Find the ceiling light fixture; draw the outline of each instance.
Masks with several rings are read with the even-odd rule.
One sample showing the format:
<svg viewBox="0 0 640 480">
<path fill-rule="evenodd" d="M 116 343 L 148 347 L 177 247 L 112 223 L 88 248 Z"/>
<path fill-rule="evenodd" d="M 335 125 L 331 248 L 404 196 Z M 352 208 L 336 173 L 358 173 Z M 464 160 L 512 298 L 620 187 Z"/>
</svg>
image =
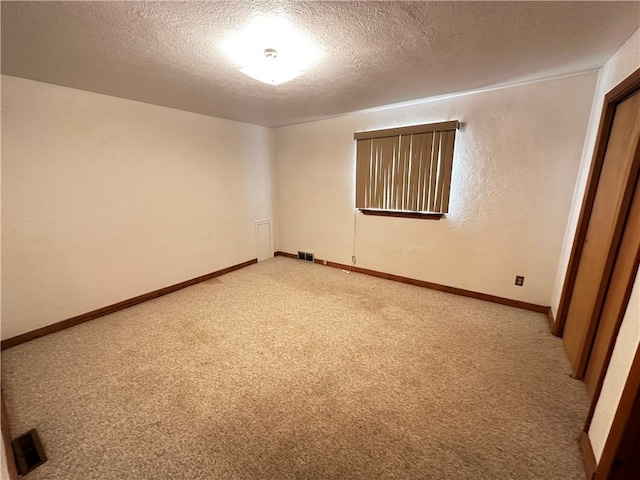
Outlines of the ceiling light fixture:
<svg viewBox="0 0 640 480">
<path fill-rule="evenodd" d="M 304 35 L 290 25 L 286 18 L 280 17 L 257 17 L 241 31 L 227 37 L 221 46 L 230 58 L 240 67 L 241 72 L 257 80 L 273 85 L 277 85 L 293 79 L 303 74 L 305 69 L 315 62 L 320 55 L 320 50 Z"/>
<path fill-rule="evenodd" d="M 303 74 L 304 72 L 279 61 L 278 56 L 278 51 L 274 49 L 264 49 L 264 58 L 258 62 L 240 69 L 241 72 L 257 80 L 273 85 L 277 85 L 286 82 Z"/>
</svg>

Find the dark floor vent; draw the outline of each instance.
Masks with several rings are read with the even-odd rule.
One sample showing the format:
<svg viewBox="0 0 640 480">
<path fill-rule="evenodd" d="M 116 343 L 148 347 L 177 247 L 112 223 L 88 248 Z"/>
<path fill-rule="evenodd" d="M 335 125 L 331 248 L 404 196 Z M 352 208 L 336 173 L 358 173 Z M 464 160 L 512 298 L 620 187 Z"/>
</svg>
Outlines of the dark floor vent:
<svg viewBox="0 0 640 480">
<path fill-rule="evenodd" d="M 47 458 L 36 430 L 33 429 L 11 441 L 17 469 L 20 476 L 25 475 L 40 465 L 46 462 Z"/>
<path fill-rule="evenodd" d="M 314 254 L 312 253 L 298 251 L 298 259 L 301 260 L 312 262 L 314 262 Z"/>
</svg>

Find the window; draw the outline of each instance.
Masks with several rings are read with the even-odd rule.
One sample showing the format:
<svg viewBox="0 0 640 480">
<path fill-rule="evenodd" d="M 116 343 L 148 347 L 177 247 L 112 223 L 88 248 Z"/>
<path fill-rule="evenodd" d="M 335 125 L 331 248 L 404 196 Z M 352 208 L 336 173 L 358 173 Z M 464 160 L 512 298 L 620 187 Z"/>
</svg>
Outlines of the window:
<svg viewBox="0 0 640 480">
<path fill-rule="evenodd" d="M 366 214 L 377 214 L 395 216 L 438 217 L 448 212 L 455 134 L 459 126 L 458 120 L 440 123 L 412 126 L 408 127 L 355 133 L 354 138 L 357 142 L 356 193 L 356 207 Z"/>
</svg>

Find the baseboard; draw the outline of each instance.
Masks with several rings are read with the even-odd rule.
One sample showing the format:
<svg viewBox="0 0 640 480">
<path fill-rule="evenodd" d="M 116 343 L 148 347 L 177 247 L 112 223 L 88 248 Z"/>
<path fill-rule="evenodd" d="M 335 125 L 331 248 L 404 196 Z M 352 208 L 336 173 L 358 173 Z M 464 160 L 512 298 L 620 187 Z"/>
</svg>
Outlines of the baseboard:
<svg viewBox="0 0 640 480">
<path fill-rule="evenodd" d="M 18 480 L 18 475 L 11 440 L 11 434 L 8 422 L 8 419 L 3 398 L 0 393 L 1 413 L 1 417 L 0 419 L 2 436 L 2 440 L 4 444 L 4 449 L 6 457 L 6 463 L 9 476 L 9 480 Z"/>
<path fill-rule="evenodd" d="M 280 251 L 276 251 L 275 253 L 274 251 L 274 256 L 283 256 L 285 257 L 297 259 L 297 255 L 290 253 Z M 316 262 L 317 264 L 317 261 Z"/>
<path fill-rule="evenodd" d="M 210 279 L 248 266 L 257 263 L 257 259 L 253 259 L 248 261 L 201 276 L 170 286 L 157 290 L 126 300 L 65 320 L 2 341 L 0 345 L 0 349 L 3 350 L 74 326 L 118 311 L 176 291 Z"/>
<path fill-rule="evenodd" d="M 555 320 L 552 309 L 551 307 L 548 307 L 546 314 L 547 314 L 547 318 L 549 326 L 551 333 L 555 332 L 554 331 L 555 325 Z"/>
<path fill-rule="evenodd" d="M 505 305 L 541 313 L 547 314 L 550 307 L 505 298 L 444 285 L 377 271 L 319 259 L 316 258 L 314 262 L 320 264 L 377 277 L 387 279 L 449 293 Z M 291 258 L 297 258 L 297 255 L 286 252 L 278 251 L 273 254 L 276 256 L 283 256 Z"/>
<path fill-rule="evenodd" d="M 579 442 L 583 460 L 586 475 L 588 480 L 592 480 L 594 478 L 597 466 L 597 464 L 590 440 L 587 432 L 582 432 Z"/>
</svg>

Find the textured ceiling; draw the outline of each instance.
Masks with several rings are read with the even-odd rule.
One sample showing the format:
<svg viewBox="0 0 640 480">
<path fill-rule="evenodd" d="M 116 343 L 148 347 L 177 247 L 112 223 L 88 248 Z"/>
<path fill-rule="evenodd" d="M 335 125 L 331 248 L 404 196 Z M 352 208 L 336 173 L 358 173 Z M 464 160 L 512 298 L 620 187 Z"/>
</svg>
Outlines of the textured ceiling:
<svg viewBox="0 0 640 480">
<path fill-rule="evenodd" d="M 640 25 L 640 2 L 334 2 L 268 1 L 224 2 L 2 2 L 2 73 L 270 127 L 298 123 L 366 108 L 495 85 L 586 71 L 601 67 Z M 323 57 L 302 76 L 280 86 L 264 85 L 242 74 L 220 47 L 227 35 L 242 29 L 254 16 L 283 14 L 298 28 L 311 37 L 323 52 Z"/>
</svg>

